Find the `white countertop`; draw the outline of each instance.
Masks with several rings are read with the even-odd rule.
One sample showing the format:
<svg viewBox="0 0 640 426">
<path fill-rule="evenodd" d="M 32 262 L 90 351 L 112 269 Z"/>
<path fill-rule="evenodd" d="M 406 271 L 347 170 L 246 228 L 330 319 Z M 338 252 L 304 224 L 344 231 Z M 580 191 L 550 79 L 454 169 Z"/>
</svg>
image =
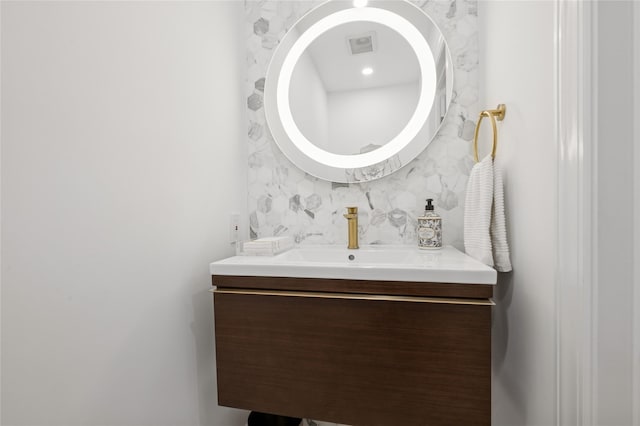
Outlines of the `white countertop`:
<svg viewBox="0 0 640 426">
<path fill-rule="evenodd" d="M 496 284 L 497 272 L 492 268 L 487 266 L 452 247 L 448 246 L 438 250 L 421 250 L 413 246 L 375 245 L 363 246 L 353 251 L 342 246 L 326 245 L 303 245 L 274 256 L 236 256 L 217 261 L 210 264 L 211 275 L 254 276 L 341 279 L 364 280 L 397 281 L 451 283 L 472 284 Z"/>
</svg>

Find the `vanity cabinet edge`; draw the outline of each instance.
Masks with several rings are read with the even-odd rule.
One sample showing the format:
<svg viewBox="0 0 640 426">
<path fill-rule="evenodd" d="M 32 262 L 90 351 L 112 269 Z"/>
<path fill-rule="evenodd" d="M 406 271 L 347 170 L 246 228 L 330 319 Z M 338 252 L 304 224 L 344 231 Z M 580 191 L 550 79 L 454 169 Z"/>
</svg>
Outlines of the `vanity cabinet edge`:
<svg viewBox="0 0 640 426">
<path fill-rule="evenodd" d="M 220 288 L 228 288 L 269 290 L 342 293 L 399 296 L 433 297 L 479 299 L 492 299 L 494 285 L 486 284 L 474 284 L 423 282 L 393 281 L 359 280 L 287 277 L 247 276 L 212 275 L 213 286 Z"/>
</svg>

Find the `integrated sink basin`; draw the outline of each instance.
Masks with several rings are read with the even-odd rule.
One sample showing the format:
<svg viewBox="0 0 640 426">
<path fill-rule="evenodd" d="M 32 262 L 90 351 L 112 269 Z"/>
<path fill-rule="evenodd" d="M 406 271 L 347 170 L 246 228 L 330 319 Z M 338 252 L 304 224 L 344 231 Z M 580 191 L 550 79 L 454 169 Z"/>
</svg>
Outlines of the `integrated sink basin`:
<svg viewBox="0 0 640 426">
<path fill-rule="evenodd" d="M 300 246 L 275 256 L 235 256 L 209 264 L 211 275 L 284 277 L 395 281 L 428 282 L 471 284 L 495 284 L 497 275 L 496 271 L 450 246 L 434 251 L 421 250 L 413 246 L 374 245 L 362 246 L 356 250 L 351 250 L 342 246 L 327 245 L 307 246 Z"/>
</svg>

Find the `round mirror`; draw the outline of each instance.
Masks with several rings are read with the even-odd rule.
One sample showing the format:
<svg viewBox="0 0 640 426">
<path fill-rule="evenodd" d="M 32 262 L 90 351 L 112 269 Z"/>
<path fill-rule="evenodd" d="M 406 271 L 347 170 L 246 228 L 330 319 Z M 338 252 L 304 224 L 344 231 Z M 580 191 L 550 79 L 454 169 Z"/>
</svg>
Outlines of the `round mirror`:
<svg viewBox="0 0 640 426">
<path fill-rule="evenodd" d="M 370 1 L 365 5 L 354 6 L 353 1 L 333 0 L 319 6 L 301 18 L 287 33 L 274 53 L 266 78 L 265 89 L 265 114 L 274 139 L 284 154 L 301 169 L 317 177 L 336 182 L 356 182 L 376 179 L 394 172 L 415 158 L 432 140 L 445 116 L 451 99 L 452 83 L 450 56 L 441 32 L 421 9 L 405 1 Z"/>
</svg>

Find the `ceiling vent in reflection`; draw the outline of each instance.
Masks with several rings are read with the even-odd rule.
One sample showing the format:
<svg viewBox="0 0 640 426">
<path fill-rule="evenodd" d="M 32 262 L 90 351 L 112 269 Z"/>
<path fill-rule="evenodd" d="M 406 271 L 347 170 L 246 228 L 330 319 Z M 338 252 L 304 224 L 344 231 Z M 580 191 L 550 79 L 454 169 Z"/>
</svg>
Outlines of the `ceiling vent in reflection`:
<svg viewBox="0 0 640 426">
<path fill-rule="evenodd" d="M 348 43 L 351 54 L 354 55 L 365 53 L 372 52 L 376 50 L 376 41 L 375 32 L 369 32 L 361 35 L 353 36 L 347 38 Z"/>
</svg>

